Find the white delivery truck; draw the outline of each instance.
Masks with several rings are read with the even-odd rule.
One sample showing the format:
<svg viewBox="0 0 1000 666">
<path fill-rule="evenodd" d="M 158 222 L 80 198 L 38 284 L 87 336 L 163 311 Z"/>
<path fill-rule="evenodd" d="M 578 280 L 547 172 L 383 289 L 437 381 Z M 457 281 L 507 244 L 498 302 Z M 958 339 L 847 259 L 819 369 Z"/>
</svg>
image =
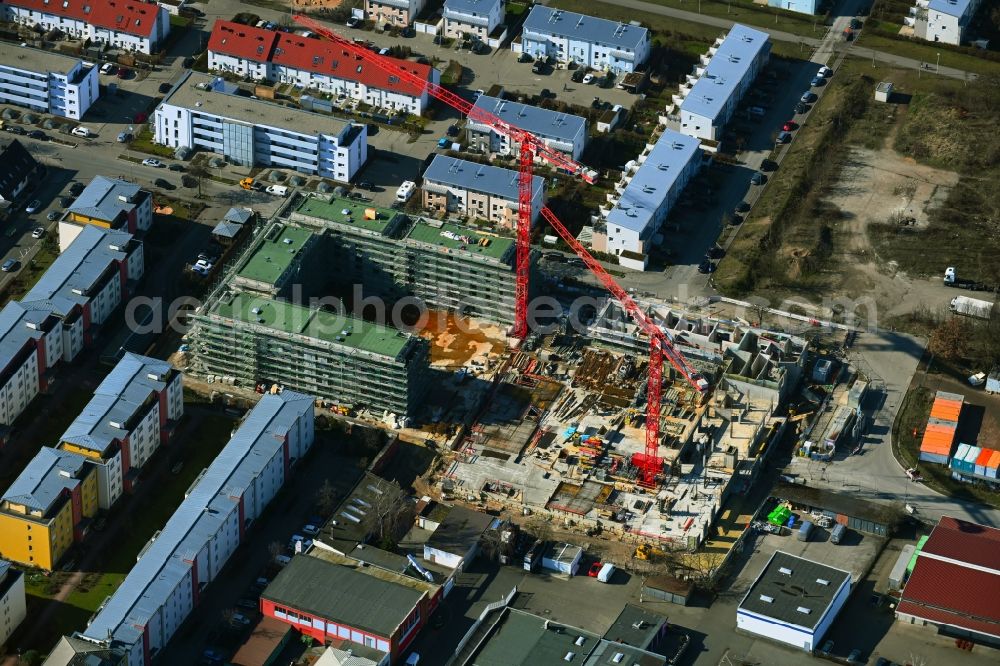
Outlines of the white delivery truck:
<svg viewBox="0 0 1000 666">
<path fill-rule="evenodd" d="M 614 574 L 616 569 L 613 565 L 609 563 L 605 563 L 600 570 L 597 577 L 598 581 L 605 583 L 609 583 Z"/>
<path fill-rule="evenodd" d="M 951 299 L 950 306 L 951 311 L 959 314 L 989 320 L 994 303 L 988 301 L 962 296 L 958 296 Z"/>
<path fill-rule="evenodd" d="M 283 197 L 287 195 L 289 187 L 281 185 L 270 185 L 265 190 L 267 193 L 275 196 L 279 196 Z"/>
</svg>

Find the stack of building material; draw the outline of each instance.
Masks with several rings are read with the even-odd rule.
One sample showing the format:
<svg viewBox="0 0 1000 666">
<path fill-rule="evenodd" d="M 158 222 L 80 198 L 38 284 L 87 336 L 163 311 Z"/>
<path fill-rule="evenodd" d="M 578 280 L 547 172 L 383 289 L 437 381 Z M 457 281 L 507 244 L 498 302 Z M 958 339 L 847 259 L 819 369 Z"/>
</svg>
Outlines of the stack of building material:
<svg viewBox="0 0 1000 666">
<path fill-rule="evenodd" d="M 931 409 L 927 426 L 921 443 L 919 459 L 923 461 L 947 465 L 954 445 L 958 421 L 964 400 L 964 395 L 938 391 Z"/>
</svg>

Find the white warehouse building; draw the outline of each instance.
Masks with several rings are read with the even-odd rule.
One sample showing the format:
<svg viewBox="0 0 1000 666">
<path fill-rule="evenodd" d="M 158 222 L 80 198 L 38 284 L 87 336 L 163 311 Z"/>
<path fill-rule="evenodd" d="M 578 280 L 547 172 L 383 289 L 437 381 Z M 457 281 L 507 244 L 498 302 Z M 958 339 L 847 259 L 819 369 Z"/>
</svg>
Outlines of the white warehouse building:
<svg viewBox="0 0 1000 666">
<path fill-rule="evenodd" d="M 153 115 L 155 143 L 173 148 L 201 149 L 224 156 L 231 164 L 284 168 L 345 182 L 350 181 L 367 159 L 367 126 L 348 122 L 330 116 L 282 106 L 274 103 L 235 95 L 235 86 L 218 77 L 190 71 L 163 100 Z"/>
<path fill-rule="evenodd" d="M 20 46 L 0 41 L 0 102 L 25 107 L 31 110 L 77 120 L 81 119 L 99 95 L 99 75 L 96 67 L 84 65 L 83 60 L 53 52 Z"/>
<path fill-rule="evenodd" d="M 550 110 L 484 95 L 479 95 L 473 107 L 490 113 L 515 126 L 532 133 L 551 149 L 564 153 L 575 160 L 579 160 L 586 145 L 588 135 L 586 119 L 575 115 Z M 495 152 L 504 155 L 519 155 L 519 144 L 513 143 L 508 136 L 494 131 L 487 125 L 476 122 L 471 115 L 466 126 L 469 144 L 485 152 Z"/>
<path fill-rule="evenodd" d="M 535 4 L 532 8 L 523 26 L 521 46 L 522 51 L 533 57 L 551 56 L 564 63 L 574 62 L 580 65 L 618 74 L 633 72 L 647 60 L 650 54 L 651 44 L 649 30 L 637 24 L 627 24 Z"/>
<path fill-rule="evenodd" d="M 150 54 L 159 50 L 170 31 L 170 17 L 167 9 L 154 2 L 146 2 L 142 0 L 6 0 L 0 7 L 0 14 L 5 21 L 33 27 L 38 26 L 44 33 L 55 29 L 73 38 L 104 43 L 113 48 Z"/>
<path fill-rule="evenodd" d="M 243 540 L 245 532 L 261 514 L 287 480 L 293 460 L 300 459 L 311 448 L 314 438 L 314 398 L 287 390 L 277 395 L 265 395 L 249 414 L 221 452 L 206 469 L 158 535 L 140 553 L 136 565 L 78 638 L 100 645 L 117 644 L 127 650 L 128 664 L 149 666 L 198 603 L 204 587 L 212 583 Z"/>
<path fill-rule="evenodd" d="M 721 42 L 717 41 L 711 49 L 708 64 L 698 68 L 700 76 L 680 103 L 680 131 L 690 136 L 713 141 L 719 140 L 722 129 L 731 118 L 740 101 L 768 60 L 770 49 L 768 34 L 736 23 Z"/>
<path fill-rule="evenodd" d="M 601 209 L 604 216 L 603 229 L 595 228 L 593 239 L 593 249 L 621 256 L 624 251 L 630 255 L 647 255 L 655 242 L 658 231 L 686 186 L 700 169 L 703 157 L 698 140 L 667 129 L 661 135 L 653 146 L 640 155 L 638 163 L 628 165 L 623 180 L 616 187 L 617 195 L 608 195 L 613 207 L 609 210 Z M 644 268 L 645 258 L 639 266 L 625 260 L 622 265 L 634 268 Z"/>
<path fill-rule="evenodd" d="M 849 597 L 852 585 L 851 573 L 845 571 L 776 550 L 737 608 L 737 630 L 782 643 L 807 652 L 816 649 Z"/>
</svg>

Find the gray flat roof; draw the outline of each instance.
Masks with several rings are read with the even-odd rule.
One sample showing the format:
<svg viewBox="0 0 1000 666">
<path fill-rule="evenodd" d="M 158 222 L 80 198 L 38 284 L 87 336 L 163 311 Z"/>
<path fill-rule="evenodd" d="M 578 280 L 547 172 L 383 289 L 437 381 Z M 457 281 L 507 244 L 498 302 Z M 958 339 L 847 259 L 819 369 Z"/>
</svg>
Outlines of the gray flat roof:
<svg viewBox="0 0 1000 666">
<path fill-rule="evenodd" d="M 586 132 L 586 119 L 575 115 L 563 113 L 493 97 L 482 95 L 476 99 L 475 107 L 489 112 L 514 125 L 544 138 L 556 139 L 572 143 L 575 138 Z"/>
<path fill-rule="evenodd" d="M 94 391 L 94 397 L 73 422 L 59 440 L 102 453 L 112 444 L 128 435 L 131 420 L 146 406 L 150 397 L 166 388 L 168 380 L 178 372 L 167 362 L 128 352 Z"/>
<path fill-rule="evenodd" d="M 453 506 L 444 519 L 428 540 L 425 545 L 450 554 L 463 555 L 475 544 L 479 541 L 485 531 L 497 519 L 492 516 L 459 506 Z"/>
<path fill-rule="evenodd" d="M 850 584 L 851 573 L 780 551 L 776 551 L 768 562 L 739 605 L 738 612 L 750 612 L 810 631 L 817 627 L 827 614 L 833 600 L 844 583 Z"/>
<path fill-rule="evenodd" d="M 108 221 L 115 220 L 120 213 L 125 212 L 126 214 L 151 195 L 136 184 L 122 179 L 96 176 L 67 210 L 71 213 L 75 213 Z"/>
<path fill-rule="evenodd" d="M 564 659 L 567 653 L 573 652 L 575 658 L 571 663 L 583 663 L 585 657 L 598 645 L 600 638 L 592 633 L 554 621 L 550 622 L 543 618 L 515 609 L 507 608 L 490 637 L 482 643 L 476 654 L 465 663 L 480 666 L 554 666 L 567 663 Z M 582 645 L 577 643 L 582 637 Z"/>
<path fill-rule="evenodd" d="M 507 199 L 514 202 L 518 202 L 518 172 L 507 169 L 473 162 L 437 154 L 424 173 L 422 178 L 454 187 L 485 193 Z M 544 188 L 544 179 L 539 176 L 533 176 L 533 194 Z"/>
<path fill-rule="evenodd" d="M 38 511 L 45 515 L 53 504 L 62 496 L 65 489 L 73 489 L 80 481 L 78 475 L 81 469 L 87 462 L 87 458 L 79 454 L 59 450 L 44 446 L 32 459 L 3 495 L 2 500 L 17 504 L 25 505 L 30 510 Z"/>
<path fill-rule="evenodd" d="M 312 414 L 315 400 L 310 396 L 286 390 L 276 395 L 265 395 L 247 416 L 239 428 L 169 519 L 157 538 L 142 555 L 116 591 L 82 634 L 89 639 L 102 641 L 111 636 L 129 646 L 142 638 L 144 625 L 159 611 L 174 589 L 181 584 L 191 567 L 191 559 L 214 537 L 238 507 L 232 496 L 234 489 L 241 491 L 253 482 L 282 444 L 284 438 L 305 414 Z"/>
<path fill-rule="evenodd" d="M 92 225 L 85 225 L 78 236 L 55 260 L 34 286 L 23 298 L 22 302 L 49 301 L 58 307 L 60 298 L 73 303 L 83 304 L 90 298 L 89 293 L 115 263 L 124 261 L 128 256 L 128 250 L 134 236 L 126 232 L 100 228 Z"/>
<path fill-rule="evenodd" d="M 536 3 L 531 10 L 524 23 L 523 29 L 531 32 L 554 35 L 620 49 L 635 51 L 643 41 L 649 39 L 649 33 L 646 28 L 559 9 L 553 9 Z"/>
<path fill-rule="evenodd" d="M 403 493 L 398 486 L 373 474 L 367 472 L 343 499 L 321 532 L 317 539 L 339 552 L 346 554 L 352 551 L 357 544 L 365 541 L 371 526 L 370 512 L 372 507 L 386 492 L 394 493 L 397 497 Z"/>
<path fill-rule="evenodd" d="M 337 564 L 306 555 L 295 555 L 262 594 L 262 598 L 333 621 L 389 638 L 406 619 L 426 593 L 422 590 L 378 577 L 358 568 Z"/>
<path fill-rule="evenodd" d="M 172 105 L 207 114 L 219 116 L 255 125 L 260 125 L 302 134 L 338 136 L 350 123 L 333 116 L 311 112 L 262 100 L 239 96 L 211 89 L 211 85 L 225 85 L 224 79 L 208 74 L 190 71 L 164 99 L 162 104 Z M 199 83 L 205 87 L 199 88 Z"/>
<path fill-rule="evenodd" d="M 0 65 L 28 71 L 55 73 L 67 75 L 81 62 L 80 58 L 66 55 L 52 51 L 19 46 L 15 43 L 3 42 L 0 46 Z"/>
<path fill-rule="evenodd" d="M 658 613 L 653 612 L 633 604 L 626 604 L 615 621 L 604 634 L 605 639 L 646 650 L 660 633 L 667 621 L 667 617 Z"/>
<path fill-rule="evenodd" d="M 737 87 L 746 75 L 754 60 L 760 52 L 768 48 L 768 33 L 735 23 L 705 69 L 705 73 L 699 78 L 681 104 L 681 110 L 715 120 L 718 116 Z"/>
<path fill-rule="evenodd" d="M 618 202 L 607 216 L 607 225 L 615 225 L 642 234 L 652 221 L 653 214 L 667 196 L 684 169 L 692 160 L 700 159 L 700 140 L 666 129 L 658 139 L 652 150 L 626 186 Z"/>
</svg>

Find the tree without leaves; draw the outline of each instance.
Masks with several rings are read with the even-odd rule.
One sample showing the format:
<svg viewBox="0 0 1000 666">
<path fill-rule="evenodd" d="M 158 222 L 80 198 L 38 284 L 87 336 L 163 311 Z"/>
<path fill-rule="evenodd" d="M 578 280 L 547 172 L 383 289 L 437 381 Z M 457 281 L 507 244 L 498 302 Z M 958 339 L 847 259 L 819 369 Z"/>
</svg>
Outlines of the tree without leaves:
<svg viewBox="0 0 1000 666">
<path fill-rule="evenodd" d="M 323 483 L 317 491 L 315 499 L 318 512 L 325 518 L 329 517 L 333 512 L 336 507 L 337 492 L 329 479 L 325 479 Z"/>
<path fill-rule="evenodd" d="M 282 554 L 284 549 L 281 543 L 277 541 L 274 541 L 268 544 L 268 550 L 270 557 L 270 561 L 272 562 L 276 561 L 278 556 Z"/>
<path fill-rule="evenodd" d="M 202 198 L 202 184 L 204 179 L 210 176 L 208 169 L 202 164 L 192 164 L 188 171 L 188 175 L 196 179 L 197 179 L 198 197 Z"/>
<path fill-rule="evenodd" d="M 938 326 L 931 334 L 928 349 L 934 354 L 946 360 L 953 361 L 965 357 L 968 347 L 968 325 L 964 319 L 957 317 L 951 317 Z"/>
</svg>

